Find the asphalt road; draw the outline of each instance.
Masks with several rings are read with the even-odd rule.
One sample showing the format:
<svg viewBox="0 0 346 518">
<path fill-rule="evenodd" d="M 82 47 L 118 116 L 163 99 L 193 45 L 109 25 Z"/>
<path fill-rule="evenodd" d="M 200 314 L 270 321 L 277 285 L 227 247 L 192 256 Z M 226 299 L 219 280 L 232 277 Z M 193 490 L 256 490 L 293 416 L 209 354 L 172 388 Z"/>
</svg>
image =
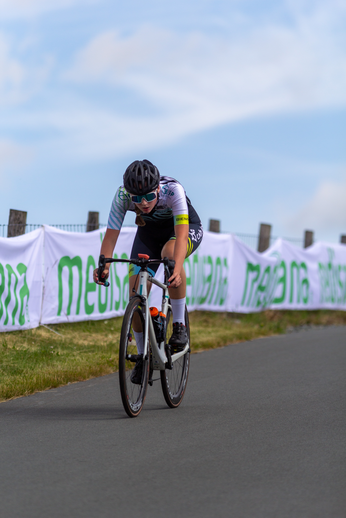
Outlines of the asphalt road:
<svg viewBox="0 0 346 518">
<path fill-rule="evenodd" d="M 137 419 L 129 419 L 122 408 L 116 374 L 44 392 L 0 404 L 0 518 L 124 517 L 129 518 L 163 517 L 308 518 L 346 518 L 346 327 L 331 327 L 246 342 L 192 356 L 189 382 L 184 400 L 180 408 L 172 410 L 165 406 L 159 383 L 149 389 L 144 409 Z"/>
</svg>

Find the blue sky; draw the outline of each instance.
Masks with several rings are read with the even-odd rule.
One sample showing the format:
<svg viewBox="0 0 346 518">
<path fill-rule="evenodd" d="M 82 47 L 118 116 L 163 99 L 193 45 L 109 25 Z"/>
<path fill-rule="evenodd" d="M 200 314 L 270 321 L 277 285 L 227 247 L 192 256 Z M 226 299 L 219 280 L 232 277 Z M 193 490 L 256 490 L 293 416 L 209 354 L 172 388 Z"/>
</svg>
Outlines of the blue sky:
<svg viewBox="0 0 346 518">
<path fill-rule="evenodd" d="M 28 211 L 28 223 L 84 223 L 89 210 L 99 210 L 102 223 L 106 222 L 112 198 L 127 165 L 135 159 L 148 158 L 156 164 L 162 174 L 173 176 L 181 181 L 206 227 L 210 218 L 220 219 L 222 231 L 257 233 L 260 222 L 272 223 L 275 236 L 301 237 L 305 229 L 315 230 L 315 238 L 337 242 L 341 233 L 346 234 L 346 8 L 344 0 L 203 0 L 177 1 L 155 0 L 121 2 L 117 0 L 0 0 L 0 223 L 7 223 L 10 208 Z M 125 222 L 133 225 L 132 215 Z"/>
</svg>

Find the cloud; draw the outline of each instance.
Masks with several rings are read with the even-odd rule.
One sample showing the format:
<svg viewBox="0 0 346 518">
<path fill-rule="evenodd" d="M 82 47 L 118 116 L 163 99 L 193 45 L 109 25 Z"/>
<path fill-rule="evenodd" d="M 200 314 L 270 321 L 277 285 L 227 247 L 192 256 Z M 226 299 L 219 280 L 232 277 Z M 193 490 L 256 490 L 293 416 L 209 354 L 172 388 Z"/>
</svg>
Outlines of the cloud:
<svg viewBox="0 0 346 518">
<path fill-rule="evenodd" d="M 11 125 L 44 133 L 44 147 L 52 149 L 63 149 L 63 154 L 79 158 L 112 158 L 132 152 L 162 147 L 194 133 L 239 120 L 269 114 L 346 105 L 346 45 L 342 45 L 344 38 L 337 29 L 338 23 L 344 12 L 335 0 L 331 0 L 328 17 L 318 3 L 315 9 L 305 10 L 295 1 L 291 0 L 292 20 L 290 24 L 267 18 L 266 22 L 246 25 L 246 31 L 233 31 L 231 26 L 218 32 L 176 31 L 146 24 L 126 35 L 116 30 L 106 31 L 94 37 L 82 48 L 76 51 L 69 67 L 57 78 L 58 63 L 54 72 L 54 88 L 44 90 L 40 107 L 30 109 L 12 116 Z M 33 68 L 14 59 L 7 51 L 3 74 L 0 68 L 0 92 L 9 95 L 17 90 L 18 98 L 28 92 L 34 76 L 38 78 L 31 87 L 31 91 L 43 91 L 45 66 Z M 47 4 L 38 0 L 27 2 L 16 0 L 18 8 L 24 4 L 36 9 Z M 12 88 L 1 87 L 1 77 L 5 77 L 2 85 L 12 83 Z M 74 0 L 63 0 L 62 6 L 72 5 Z M 10 63 L 18 68 L 17 76 L 11 70 Z M 121 101 L 126 91 L 126 104 Z M 58 2 L 52 1 L 49 6 L 56 6 Z M 301 2 L 306 6 L 312 2 Z"/>
<path fill-rule="evenodd" d="M 292 217 L 286 221 L 287 228 L 294 232 L 299 231 L 303 228 L 315 229 L 322 233 L 331 232 L 339 233 L 341 232 L 346 233 L 346 180 L 338 182 L 330 181 L 326 181 L 320 184 L 316 191 L 308 202 Z"/>
<path fill-rule="evenodd" d="M 9 45 L 4 36 L 0 34 L 0 104 L 16 102 L 22 98 L 22 89 L 25 73 L 25 69 L 19 61 L 11 57 L 10 56 L 10 52 Z"/>
<path fill-rule="evenodd" d="M 108 31 L 97 36 L 76 54 L 73 66 L 64 77 L 81 84 L 96 83 L 128 88 L 168 113 L 189 110 L 200 113 L 200 124 L 213 125 L 259 114 L 346 105 L 346 52 L 338 35 L 333 35 L 334 18 L 323 18 L 317 11 L 309 16 L 298 13 L 292 27 L 270 23 L 241 36 L 231 37 L 208 36 L 200 33 L 183 34 L 149 26 L 143 27 L 133 34 L 125 37 L 116 31 Z"/>
<path fill-rule="evenodd" d="M 176 140 L 192 133 L 239 120 L 268 114 L 346 106 L 346 38 L 337 30 L 339 21 L 345 13 L 343 6 L 332 0 L 329 11 L 319 4 L 313 10 L 311 2 L 303 2 L 303 6 L 291 0 L 292 21 L 290 25 L 271 21 L 262 26 L 252 27 L 245 34 L 213 35 L 198 32 L 182 33 L 147 25 L 126 36 L 115 30 L 101 33 L 76 53 L 72 65 L 62 76 L 66 85 L 74 84 L 77 88 L 96 85 L 113 89 L 115 99 L 118 91 L 131 92 L 136 102 L 152 108 L 152 114 L 141 117 L 129 109 L 124 116 L 121 105 L 118 110 L 90 113 L 90 118 L 94 117 L 93 131 L 94 141 L 88 149 L 92 153 L 93 144 L 117 153 L 126 152 L 132 146 L 157 146 Z M 91 140 L 85 127 L 81 127 L 80 140 Z"/>
<path fill-rule="evenodd" d="M 67 8 L 79 3 L 88 4 L 97 2 L 100 0 L 10 0 L 0 0 L 0 10 L 2 19 L 11 18 L 17 18 L 37 16 L 43 13 L 55 10 Z"/>
<path fill-rule="evenodd" d="M 22 53 L 33 44 L 28 40 L 22 40 L 19 46 L 21 49 L 21 59 L 15 56 L 15 50 L 11 40 L 0 32 L 0 105 L 7 108 L 11 105 L 15 105 L 25 102 L 42 89 L 52 67 L 52 58 L 46 55 L 40 56 L 40 63 L 31 63 L 27 56 Z"/>
</svg>

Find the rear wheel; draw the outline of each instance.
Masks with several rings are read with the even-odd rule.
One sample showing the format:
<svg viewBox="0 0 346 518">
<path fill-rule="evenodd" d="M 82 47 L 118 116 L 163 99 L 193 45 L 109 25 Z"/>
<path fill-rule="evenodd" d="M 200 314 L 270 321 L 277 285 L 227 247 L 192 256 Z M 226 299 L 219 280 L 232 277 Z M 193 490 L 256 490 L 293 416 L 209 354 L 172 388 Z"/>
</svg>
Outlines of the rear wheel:
<svg viewBox="0 0 346 518">
<path fill-rule="evenodd" d="M 163 371 L 160 370 L 162 391 L 166 402 L 169 407 L 174 408 L 178 407 L 182 401 L 185 392 L 188 376 L 190 364 L 190 351 L 189 351 L 172 363 L 172 369 L 167 368 Z M 170 309 L 167 316 L 167 324 L 166 343 L 167 343 L 173 331 L 173 316 Z M 186 307 L 185 309 L 185 322 L 188 336 L 189 346 L 190 344 L 190 332 L 188 314 Z"/>
<path fill-rule="evenodd" d="M 135 321 L 136 329 L 141 329 L 144 334 L 144 324 L 143 305 L 139 297 L 135 297 L 130 300 L 125 312 L 121 333 L 119 351 L 119 377 L 121 396 L 123 405 L 126 412 L 130 417 L 135 417 L 141 412 L 145 398 L 148 384 L 150 351 L 148 350 L 147 358 L 143 357 L 143 365 L 142 376 L 140 384 L 136 384 L 131 381 L 131 376 L 137 360 L 139 356 L 137 349 L 135 337 L 133 330 L 133 324 Z"/>
</svg>

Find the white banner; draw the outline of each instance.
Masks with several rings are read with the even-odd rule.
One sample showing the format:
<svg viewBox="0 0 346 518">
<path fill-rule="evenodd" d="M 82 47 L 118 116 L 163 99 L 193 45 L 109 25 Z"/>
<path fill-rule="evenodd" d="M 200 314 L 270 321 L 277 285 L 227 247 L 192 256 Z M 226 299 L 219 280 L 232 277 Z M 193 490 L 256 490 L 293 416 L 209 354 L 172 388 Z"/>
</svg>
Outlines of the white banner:
<svg viewBox="0 0 346 518">
<path fill-rule="evenodd" d="M 332 244 L 319 242 L 306 249 L 300 249 L 286 241 L 278 239 L 271 248 L 266 251 L 263 255 L 276 258 L 278 263 L 277 278 L 277 291 L 271 307 L 275 307 L 279 309 L 336 309 L 346 310 L 346 246 L 342 244 Z"/>
<path fill-rule="evenodd" d="M 113 263 L 110 270 L 110 288 L 94 284 L 92 277 L 92 271 L 97 267 L 101 244 L 106 228 L 86 233 L 74 233 L 62 231 L 45 225 L 45 284 L 43 300 L 42 323 L 46 324 L 64 322 L 70 322 L 94 319 L 104 319 L 122 315 L 127 304 L 128 298 L 128 264 Z M 132 245 L 136 229 L 129 227 L 124 227 L 121 231 L 114 256 L 129 259 Z"/>
<path fill-rule="evenodd" d="M 301 249 L 279 238 L 265 253 L 260 254 L 250 248 L 233 235 L 205 232 L 202 243 L 195 253 L 185 260 L 187 283 L 186 299 L 189 310 L 225 311 L 247 313 L 267 309 L 337 309 L 346 310 L 346 246 L 318 243 L 306 249 Z M 16 238 L 0 238 L 0 331 L 25 329 L 43 324 L 108 318 L 123 315 L 129 297 L 128 288 L 128 264 L 113 263 L 110 270 L 110 287 L 97 286 L 92 280 L 92 272 L 97 266 L 100 248 L 105 229 L 87 233 L 72 233 L 45 226 L 43 228 Z M 114 257 L 129 258 L 136 228 L 126 226 L 121 230 Z M 162 290 L 154 286 L 150 298 L 150 304 L 160 307 Z M 162 281 L 162 267 L 157 274 Z"/>
<path fill-rule="evenodd" d="M 184 264 L 186 275 L 187 286 L 186 293 L 186 301 L 189 311 L 197 310 L 222 311 L 227 311 L 228 291 L 230 275 L 230 270 L 229 266 L 231 261 L 234 237 L 229 234 L 218 234 L 210 232 L 204 232 L 204 236 L 202 242 L 197 250 L 189 257 L 185 260 Z M 162 291 L 158 287 L 153 287 L 150 299 L 150 304 L 159 307 L 161 303 Z M 157 274 L 159 280 L 163 281 L 163 269 L 161 266 Z"/>
<path fill-rule="evenodd" d="M 27 329 L 39 326 L 41 314 L 43 270 L 43 230 L 42 228 L 25 235 L 11 238 L 0 238 L 0 331 L 10 331 Z"/>
</svg>

